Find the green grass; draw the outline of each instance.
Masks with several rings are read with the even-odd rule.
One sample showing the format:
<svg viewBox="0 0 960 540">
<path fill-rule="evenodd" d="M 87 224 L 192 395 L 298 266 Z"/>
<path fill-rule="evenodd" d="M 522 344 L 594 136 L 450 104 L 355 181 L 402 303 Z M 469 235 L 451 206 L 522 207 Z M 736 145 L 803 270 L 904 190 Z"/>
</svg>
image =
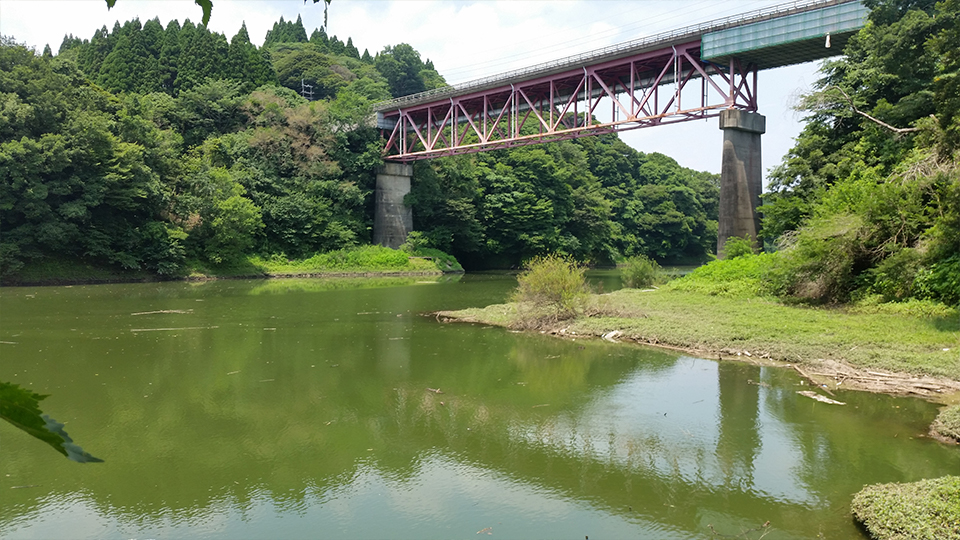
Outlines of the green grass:
<svg viewBox="0 0 960 540">
<path fill-rule="evenodd" d="M 681 279 L 671 281 L 667 284 L 668 288 L 679 291 L 694 292 L 710 295 L 741 298 L 770 295 L 769 285 L 765 278 L 775 261 L 775 255 L 763 253 L 758 255 L 747 254 L 731 259 L 713 261 L 695 269 Z"/>
<path fill-rule="evenodd" d="M 946 408 L 941 411 L 930 428 L 937 434 L 945 438 L 952 439 L 960 443 L 960 405 L 955 405 Z M 957 504 L 960 505 L 960 500 Z"/>
<path fill-rule="evenodd" d="M 48 258 L 29 263 L 15 275 L 4 279 L 3 285 L 36 284 L 68 284 L 151 281 L 162 279 L 203 279 L 280 276 L 371 275 L 405 274 L 416 275 L 439 275 L 445 272 L 462 272 L 462 268 L 454 257 L 433 249 L 420 249 L 413 253 L 379 246 L 367 245 L 318 254 L 306 259 L 291 260 L 281 256 L 268 257 L 250 256 L 240 260 L 214 264 L 197 260 L 188 261 L 179 275 L 162 277 L 143 271 L 132 271 L 81 260 Z"/>
<path fill-rule="evenodd" d="M 792 362 L 815 362 L 820 359 L 844 361 L 861 368 L 874 368 L 960 379 L 960 317 L 954 309 L 942 317 L 920 317 L 895 313 L 851 313 L 843 310 L 785 305 L 767 298 L 725 296 L 664 288 L 654 291 L 627 289 L 593 297 L 587 312 L 595 315 L 561 323 L 565 328 L 578 334 L 598 336 L 614 330 L 620 331 L 624 338 L 649 343 L 699 350 L 705 354 L 749 352 L 755 357 L 767 356 L 773 360 Z M 446 313 L 447 316 L 506 326 L 511 324 L 510 305 Z"/>
<path fill-rule="evenodd" d="M 436 250 L 432 255 L 421 254 L 422 250 L 412 255 L 404 250 L 394 250 L 386 247 L 369 245 L 317 254 L 307 259 L 299 260 L 290 260 L 277 256 L 265 259 L 259 258 L 251 258 L 251 262 L 270 275 L 336 274 L 341 273 L 388 273 L 405 272 L 441 274 L 444 270 L 462 270 L 457 263 L 455 267 L 450 262 L 456 263 L 455 259 Z"/>
<path fill-rule="evenodd" d="M 941 478 L 901 484 L 896 483 L 867 486 L 854 497 L 852 505 L 853 514 L 877 540 L 960 540 L 960 476 L 948 476 Z"/>
</svg>

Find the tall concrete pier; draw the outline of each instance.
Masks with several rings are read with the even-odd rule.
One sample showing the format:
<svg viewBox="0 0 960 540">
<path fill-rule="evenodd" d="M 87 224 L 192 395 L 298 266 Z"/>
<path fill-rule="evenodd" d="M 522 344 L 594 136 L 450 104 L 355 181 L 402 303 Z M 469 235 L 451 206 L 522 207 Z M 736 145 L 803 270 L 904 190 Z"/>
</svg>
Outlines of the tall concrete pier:
<svg viewBox="0 0 960 540">
<path fill-rule="evenodd" d="M 756 241 L 760 227 L 760 219 L 757 211 L 762 190 L 761 135 L 765 132 L 765 117 L 759 114 L 733 109 L 726 109 L 719 116 L 719 127 L 724 131 L 719 208 L 719 223 L 717 253 L 719 258 L 723 258 L 723 248 L 728 238 L 747 236 Z"/>
<path fill-rule="evenodd" d="M 375 198 L 374 243 L 395 249 L 399 247 L 406 239 L 408 234 L 413 228 L 413 219 L 412 208 L 404 204 L 404 196 L 411 191 L 412 165 L 403 163 L 387 162 L 377 172 Z"/>
</svg>

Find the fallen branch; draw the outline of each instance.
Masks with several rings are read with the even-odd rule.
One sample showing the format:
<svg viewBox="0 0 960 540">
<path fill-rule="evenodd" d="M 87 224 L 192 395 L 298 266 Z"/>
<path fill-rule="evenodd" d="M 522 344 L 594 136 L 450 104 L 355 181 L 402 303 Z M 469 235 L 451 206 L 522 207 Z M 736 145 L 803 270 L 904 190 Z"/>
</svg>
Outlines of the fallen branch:
<svg viewBox="0 0 960 540">
<path fill-rule="evenodd" d="M 855 105 L 852 98 L 842 89 L 840 87 L 831 85 L 823 89 L 824 92 L 831 89 L 834 89 L 840 92 L 844 96 L 850 107 L 854 112 L 895 133 L 901 134 L 920 131 L 920 128 L 898 128 L 884 122 L 858 109 Z"/>
<path fill-rule="evenodd" d="M 846 404 L 843 402 L 837 401 L 818 394 L 812 391 L 797 391 L 798 394 L 815 400 L 821 402 L 829 404 L 842 405 Z"/>
</svg>

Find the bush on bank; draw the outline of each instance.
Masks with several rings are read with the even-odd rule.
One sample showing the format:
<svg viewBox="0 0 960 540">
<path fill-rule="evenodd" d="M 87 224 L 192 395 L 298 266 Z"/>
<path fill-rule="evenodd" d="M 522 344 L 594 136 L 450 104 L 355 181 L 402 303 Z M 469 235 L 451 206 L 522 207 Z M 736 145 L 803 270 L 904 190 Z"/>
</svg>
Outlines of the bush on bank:
<svg viewBox="0 0 960 540">
<path fill-rule="evenodd" d="M 931 427 L 931 431 L 940 436 L 960 443 L 960 405 L 955 405 L 941 410 Z M 956 502 L 960 506 L 960 499 Z"/>
<path fill-rule="evenodd" d="M 581 312 L 589 295 L 584 274 L 586 269 L 568 256 L 557 254 L 552 254 L 533 258 L 524 265 L 524 269 L 518 276 L 518 287 L 513 296 L 513 301 L 518 304 L 519 324 L 524 327 L 535 327 L 547 322 L 554 322 L 575 317 Z"/>
<path fill-rule="evenodd" d="M 636 255 L 625 260 L 620 270 L 623 286 L 631 288 L 642 288 L 649 287 L 663 280 L 662 270 L 659 264 L 655 261 L 643 255 Z"/>
<path fill-rule="evenodd" d="M 463 271 L 454 258 L 438 250 L 426 249 L 414 250 L 392 249 L 381 246 L 369 245 L 343 249 L 317 254 L 303 260 L 289 260 L 281 255 L 263 259 L 256 259 L 254 263 L 268 274 L 352 273 L 403 272 L 430 272 Z"/>
<path fill-rule="evenodd" d="M 716 260 L 697 268 L 687 275 L 672 281 L 667 285 L 669 289 L 688 292 L 693 292 L 715 296 L 735 297 L 768 296 L 772 292 L 767 278 L 776 260 L 776 254 L 762 253 L 758 255 L 747 253 L 732 259 Z"/>
<path fill-rule="evenodd" d="M 855 495 L 852 504 L 853 516 L 878 540 L 960 540 L 960 476 L 947 476 L 942 478 L 922 480 L 918 482 L 881 484 L 868 486 Z"/>
</svg>

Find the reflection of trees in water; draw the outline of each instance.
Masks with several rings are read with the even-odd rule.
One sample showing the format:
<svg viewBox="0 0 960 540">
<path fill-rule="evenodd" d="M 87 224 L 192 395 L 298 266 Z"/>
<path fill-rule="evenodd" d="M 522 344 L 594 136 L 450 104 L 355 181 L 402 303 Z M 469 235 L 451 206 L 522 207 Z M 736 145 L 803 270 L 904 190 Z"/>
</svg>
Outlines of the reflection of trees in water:
<svg viewBox="0 0 960 540">
<path fill-rule="evenodd" d="M 551 338 L 513 339 L 496 329 L 460 332 L 461 340 L 420 343 L 412 339 L 388 340 L 396 333 L 403 337 L 410 324 L 393 319 L 368 324 L 379 334 L 373 341 L 300 335 L 296 350 L 277 332 L 183 334 L 180 341 L 160 341 L 155 345 L 171 347 L 151 369 L 160 369 L 148 399 L 138 400 L 116 394 L 105 444 L 115 452 L 116 475 L 87 479 L 84 487 L 96 507 L 122 521 L 141 521 L 147 516 L 176 515 L 201 521 L 212 507 L 227 501 L 241 510 L 266 496 L 282 508 L 297 508 L 333 497 L 371 469 L 393 484 L 416 481 L 422 475 L 425 457 L 441 454 L 502 475 L 512 483 L 537 486 L 628 519 L 647 518 L 687 531 L 701 530 L 704 511 L 718 527 L 725 520 L 774 521 L 780 529 L 801 528 L 803 513 L 783 503 L 764 499 L 744 485 L 714 486 L 671 463 L 696 461 L 702 469 L 710 469 L 711 449 L 675 445 L 658 434 L 599 433 L 582 415 L 592 400 L 614 391 L 619 383 L 639 372 L 656 377 L 668 372 L 677 358 L 659 351 L 627 361 L 607 355 L 622 354 L 623 347 L 599 342 L 569 343 Z M 716 451 L 733 475 L 750 474 L 756 449 L 757 397 L 734 398 L 751 374 L 736 372 L 720 381 L 721 434 Z M 203 363 L 202 350 L 225 350 L 228 363 Z M 463 358 L 473 349 L 506 361 L 475 362 Z M 572 435 L 581 442 L 570 448 L 551 443 Z M 383 362 L 410 363 L 403 373 L 384 367 Z M 393 350 L 365 356 L 360 349 L 368 346 Z M 133 429 L 142 433 L 133 445 L 123 435 Z M 629 449 L 626 460 L 604 453 Z M 115 485 L 116 479 L 133 477 L 138 482 Z M 184 359 L 173 351 L 201 351 Z M 323 357 L 303 352 L 322 348 Z M 303 361 L 319 366 L 304 371 Z M 284 357 L 279 366 L 265 363 Z"/>
<path fill-rule="evenodd" d="M 960 463 L 955 451 L 926 438 L 925 432 L 936 413 L 936 406 L 918 399 L 902 398 L 852 391 L 835 391 L 837 400 L 845 402 L 843 406 L 819 403 L 796 394 L 796 390 L 810 387 L 800 386 L 797 374 L 786 370 L 764 369 L 765 380 L 771 384 L 763 389 L 764 412 L 789 428 L 781 431 L 796 450 L 796 461 L 790 464 L 793 474 L 806 490 L 821 501 L 841 501 L 845 512 L 851 495 L 870 483 L 911 481 L 945 474 L 943 463 Z"/>
<path fill-rule="evenodd" d="M 430 332 L 416 332 L 417 326 L 431 322 L 414 316 L 422 294 L 438 285 L 324 294 L 250 295 L 251 284 L 227 281 L 198 287 L 222 287 L 222 294 L 195 304 L 188 284 L 175 284 L 179 295 L 164 296 L 148 310 L 196 308 L 189 314 L 155 316 L 152 326 L 218 327 L 208 331 L 130 334 L 129 328 L 147 328 L 145 316 L 129 317 L 130 312 L 147 310 L 136 297 L 128 311 L 109 320 L 112 349 L 73 351 L 69 340 L 49 343 L 49 356 L 68 358 L 50 380 L 80 380 L 95 365 L 105 375 L 104 350 L 110 350 L 111 380 L 96 394 L 76 383 L 69 403 L 82 396 L 82 417 L 103 419 L 97 448 L 110 449 L 111 474 L 47 482 L 65 493 L 87 492 L 94 506 L 122 521 L 141 521 L 148 516 L 203 520 L 224 500 L 239 509 L 252 508 L 266 497 L 287 509 L 325 501 L 371 470 L 396 483 L 416 481 L 423 473 L 425 456 L 442 455 L 498 473 L 513 483 L 534 486 L 627 518 L 640 514 L 687 531 L 704 530 L 706 514 L 714 525 L 737 519 L 754 526 L 770 519 L 778 529 L 808 530 L 809 509 L 764 497 L 751 488 L 759 447 L 759 402 L 777 412 L 814 472 L 800 473 L 811 491 L 845 465 L 818 463 L 821 459 L 843 460 L 826 437 L 842 436 L 843 424 L 819 427 L 797 406 L 793 386 L 760 389 L 745 380 L 761 381 L 756 368 L 734 364 L 718 366 L 718 438 L 691 444 L 650 429 L 640 433 L 600 432 L 583 413 L 590 403 L 615 393 L 630 376 L 666 379 L 677 362 L 673 354 L 593 341 L 573 343 L 543 336 L 513 336 L 498 329 L 438 326 Z M 57 476 L 44 456 L 21 456 L 25 477 Z M 861 425 L 849 452 L 862 451 L 870 429 Z"/>
<path fill-rule="evenodd" d="M 391 428 L 381 433 L 384 445 L 399 449 L 414 440 L 419 448 L 440 448 L 473 465 L 497 471 L 518 484 L 533 484 L 570 499 L 585 501 L 603 511 L 630 519 L 647 519 L 685 531 L 703 531 L 705 513 L 722 530 L 737 530 L 741 523 L 760 524 L 770 519 L 781 530 L 808 530 L 809 513 L 806 508 L 763 497 L 753 490 L 749 482 L 711 485 L 678 467 L 672 470 L 663 463 L 688 461 L 690 449 L 672 445 L 654 434 L 638 437 L 612 433 L 604 448 L 590 446 L 603 435 L 592 432 L 590 424 L 578 421 L 578 407 L 554 410 L 520 408 L 467 396 L 436 395 L 413 388 L 399 392 L 391 409 L 392 417 Z M 749 399 L 727 408 L 727 414 L 737 414 L 743 406 L 754 409 L 754 421 L 727 423 L 729 442 L 720 442 L 718 452 L 727 454 L 734 474 L 744 471 L 750 477 L 759 439 L 756 433 L 756 402 Z M 641 447 L 634 459 L 622 459 L 609 455 L 606 450 L 631 444 Z M 733 439 L 743 435 L 755 441 L 738 449 Z M 737 392 L 747 386 L 744 378 L 729 386 Z M 413 479 L 418 471 L 408 470 L 402 476 Z M 580 438 L 579 443 L 563 446 L 571 438 Z"/>
<path fill-rule="evenodd" d="M 754 482 L 754 462 L 760 446 L 759 425 L 759 386 L 746 381 L 760 382 L 760 366 L 726 362 L 718 365 L 719 411 L 719 435 L 716 447 L 717 459 L 726 479 L 727 485 L 739 484 L 752 489 Z"/>
</svg>

